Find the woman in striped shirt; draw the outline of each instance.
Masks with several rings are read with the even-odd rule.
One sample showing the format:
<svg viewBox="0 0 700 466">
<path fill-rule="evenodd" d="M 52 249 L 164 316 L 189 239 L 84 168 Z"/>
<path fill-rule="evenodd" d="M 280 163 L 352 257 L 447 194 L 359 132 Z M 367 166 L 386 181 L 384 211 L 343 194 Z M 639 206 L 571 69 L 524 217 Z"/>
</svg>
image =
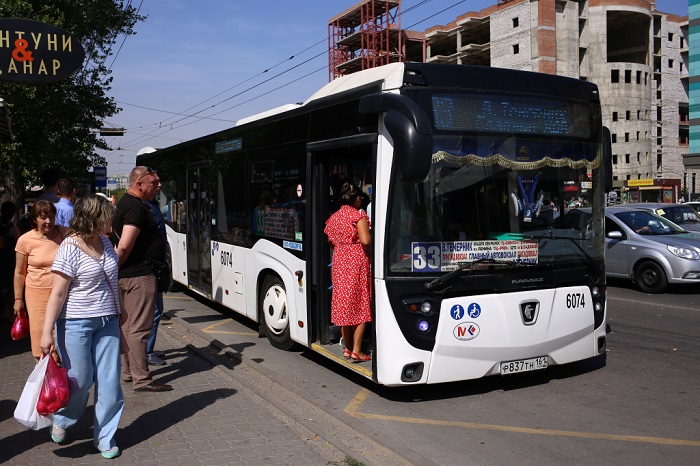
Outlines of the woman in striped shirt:
<svg viewBox="0 0 700 466">
<path fill-rule="evenodd" d="M 124 401 L 120 383 L 120 335 L 119 322 L 121 314 L 118 289 L 118 257 L 106 235 L 110 231 L 114 208 L 110 202 L 98 196 L 89 196 L 76 201 L 73 219 L 65 240 L 61 243 L 53 263 L 53 287 L 49 298 L 41 341 L 42 353 L 47 354 L 56 347 L 69 377 L 78 383 L 72 385 L 69 405 L 55 413 L 51 436 L 53 441 L 60 444 L 66 442 L 66 429 L 76 424 L 85 411 L 91 386 L 95 383 L 94 445 L 106 459 L 116 458 L 120 453 L 114 438 L 123 411 Z M 55 325 L 56 340 L 51 335 Z"/>
</svg>

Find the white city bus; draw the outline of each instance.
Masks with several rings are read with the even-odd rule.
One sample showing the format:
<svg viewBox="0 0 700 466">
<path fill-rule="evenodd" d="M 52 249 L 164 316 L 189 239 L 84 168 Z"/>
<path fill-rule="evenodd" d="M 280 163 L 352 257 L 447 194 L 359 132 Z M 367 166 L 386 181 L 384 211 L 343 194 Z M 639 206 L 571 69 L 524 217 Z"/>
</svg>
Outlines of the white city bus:
<svg viewBox="0 0 700 466">
<path fill-rule="evenodd" d="M 155 168 L 164 182 L 159 202 L 166 218 L 174 281 L 259 323 L 261 331 L 276 348 L 288 349 L 297 344 L 312 349 L 382 385 L 398 385 L 454 381 L 547 368 L 604 354 L 606 343 L 606 292 L 604 266 L 603 212 L 609 180 L 609 138 L 604 138 L 598 90 L 593 83 L 551 75 L 483 67 L 410 63 L 396 63 L 337 78 L 300 105 L 289 105 L 241 120 L 233 128 L 137 157 L 137 164 Z M 354 364 L 343 359 L 337 330 L 330 321 L 330 251 L 323 231 L 326 219 L 339 207 L 339 187 L 344 179 L 355 183 L 371 196 L 373 319 L 365 340 L 372 361 Z M 567 221 L 566 210 L 575 198 L 577 204 L 591 206 L 591 221 L 584 225 Z"/>
</svg>

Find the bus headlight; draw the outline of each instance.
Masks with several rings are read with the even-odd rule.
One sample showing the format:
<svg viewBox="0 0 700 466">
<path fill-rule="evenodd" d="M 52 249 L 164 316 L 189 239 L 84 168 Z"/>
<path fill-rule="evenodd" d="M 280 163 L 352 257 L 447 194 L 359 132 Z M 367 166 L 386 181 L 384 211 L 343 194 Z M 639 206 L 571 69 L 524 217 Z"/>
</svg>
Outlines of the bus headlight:
<svg viewBox="0 0 700 466">
<path fill-rule="evenodd" d="M 603 283 L 598 283 L 591 286 L 590 289 L 591 297 L 593 302 L 594 316 L 594 328 L 598 328 L 603 322 L 605 308 L 606 292 L 606 285 Z"/>
<path fill-rule="evenodd" d="M 433 306 L 431 300 L 424 298 L 413 298 L 409 299 L 406 299 L 403 301 L 406 311 L 413 314 L 421 314 L 425 316 L 429 316 L 433 314 Z"/>
</svg>

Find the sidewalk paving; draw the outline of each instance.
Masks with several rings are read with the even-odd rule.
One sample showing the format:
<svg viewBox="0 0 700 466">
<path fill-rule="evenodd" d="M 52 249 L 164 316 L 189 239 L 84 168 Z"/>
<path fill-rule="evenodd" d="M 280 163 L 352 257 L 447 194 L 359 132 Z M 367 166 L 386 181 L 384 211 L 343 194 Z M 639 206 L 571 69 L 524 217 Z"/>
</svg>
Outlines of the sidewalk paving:
<svg viewBox="0 0 700 466">
<path fill-rule="evenodd" d="M 92 447 L 93 402 L 91 396 L 86 413 L 79 423 L 69 431 L 69 444 L 59 446 L 50 441 L 48 428 L 38 431 L 28 430 L 14 420 L 13 413 L 22 390 L 34 363 L 30 350 L 28 337 L 19 341 L 10 340 L 10 323 L 2 322 L 0 328 L 0 462 L 14 465 L 73 465 L 106 462 L 143 465 L 178 464 L 224 465 L 233 464 L 252 465 L 293 464 L 324 465 L 343 464 L 343 454 L 300 429 L 273 408 L 264 404 L 247 389 L 197 353 L 183 340 L 162 325 L 156 348 L 165 352 L 166 366 L 151 366 L 153 376 L 159 381 L 173 385 L 174 391 L 160 393 L 134 392 L 129 383 L 122 383 L 126 405 L 116 438 L 123 455 L 115 460 L 104 460 Z"/>
</svg>

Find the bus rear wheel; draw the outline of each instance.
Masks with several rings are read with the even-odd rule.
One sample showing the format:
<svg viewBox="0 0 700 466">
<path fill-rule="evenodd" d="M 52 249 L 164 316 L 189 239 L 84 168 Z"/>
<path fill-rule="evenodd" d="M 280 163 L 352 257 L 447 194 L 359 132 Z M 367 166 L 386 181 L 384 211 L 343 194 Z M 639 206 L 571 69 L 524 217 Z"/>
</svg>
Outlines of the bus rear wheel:
<svg viewBox="0 0 700 466">
<path fill-rule="evenodd" d="M 290 335 L 288 304 L 288 300 L 285 288 L 280 278 L 271 274 L 271 276 L 266 277 L 261 288 L 259 303 L 260 303 L 260 321 L 264 328 L 266 335 L 272 346 L 284 350 L 289 350 L 293 348 L 294 343 Z"/>
</svg>

